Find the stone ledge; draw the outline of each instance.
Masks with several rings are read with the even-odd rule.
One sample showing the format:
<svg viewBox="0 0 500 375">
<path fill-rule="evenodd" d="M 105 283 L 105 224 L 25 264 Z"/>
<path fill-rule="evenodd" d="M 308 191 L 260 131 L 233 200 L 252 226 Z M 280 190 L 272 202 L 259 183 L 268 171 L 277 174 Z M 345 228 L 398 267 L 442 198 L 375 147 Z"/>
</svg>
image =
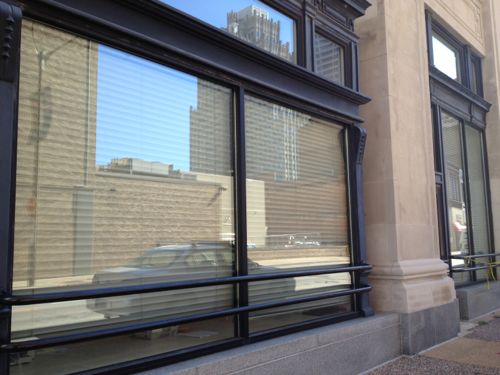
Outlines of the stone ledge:
<svg viewBox="0 0 500 375">
<path fill-rule="evenodd" d="M 362 318 L 297 333 L 202 357 L 177 364 L 143 372 L 142 375 L 206 375 L 210 374 L 227 375 L 231 374 L 246 375 L 264 375 L 271 374 L 275 375 L 302 374 L 307 375 L 331 373 L 340 375 L 357 374 L 399 356 L 401 352 L 400 327 L 400 321 L 399 314 L 380 314 L 369 318 Z M 359 360 L 359 355 L 363 355 L 363 360 Z"/>
<path fill-rule="evenodd" d="M 461 287 L 456 290 L 457 296 L 459 300 L 460 316 L 461 320 L 470 320 L 493 311 L 500 308 L 500 281 L 495 282 L 490 282 L 488 289 L 488 283 L 483 283 L 470 286 Z"/>
</svg>

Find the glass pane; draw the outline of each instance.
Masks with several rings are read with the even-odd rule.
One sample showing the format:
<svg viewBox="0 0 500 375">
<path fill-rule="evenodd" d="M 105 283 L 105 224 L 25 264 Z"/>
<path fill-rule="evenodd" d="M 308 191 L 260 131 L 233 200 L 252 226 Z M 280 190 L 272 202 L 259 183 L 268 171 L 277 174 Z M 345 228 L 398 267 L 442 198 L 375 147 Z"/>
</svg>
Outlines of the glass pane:
<svg viewBox="0 0 500 375">
<path fill-rule="evenodd" d="M 14 289 L 16 293 L 36 293 L 55 288 L 70 289 L 230 276 L 233 269 L 234 214 L 232 192 L 233 178 L 231 154 L 232 94 L 229 89 L 178 71 L 25 19 L 22 36 L 17 175 L 17 191 L 14 254 Z"/>
<path fill-rule="evenodd" d="M 349 273 L 333 274 L 291 278 L 249 283 L 249 303 L 254 304 L 283 301 L 303 297 L 318 295 L 325 293 L 351 289 L 351 278 Z M 250 315 L 250 330 L 253 332 L 270 329 L 319 318 L 348 313 L 352 310 L 351 296 L 344 296 L 310 302 L 291 305 L 253 312 Z"/>
<path fill-rule="evenodd" d="M 23 352 L 18 354 L 11 354 L 10 360 L 11 366 L 11 375 L 37 375 L 44 374 L 59 375 L 71 373 L 155 355 L 217 341 L 232 338 L 234 333 L 234 324 L 233 317 L 227 317 L 174 326 L 161 329 L 152 330 L 91 341 Z"/>
<path fill-rule="evenodd" d="M 450 248 L 451 255 L 469 255 L 468 236 L 468 222 L 466 212 L 466 205 L 464 181 L 464 167 L 462 155 L 462 150 L 461 127 L 459 120 L 442 111 L 443 152 L 445 167 L 446 185 Z M 453 267 L 459 267 L 464 265 L 463 260 L 451 259 Z M 456 274 L 461 280 L 469 277 L 468 273 L 458 273 Z"/>
<path fill-rule="evenodd" d="M 14 307 L 12 322 L 12 340 L 31 340 L 67 334 L 73 332 L 93 331 L 137 323 L 152 322 L 164 319 L 175 318 L 227 309 L 233 307 L 233 285 L 228 285 L 199 288 L 187 289 L 112 297 L 107 297 L 92 299 Z"/>
<path fill-rule="evenodd" d="M 314 58 L 315 72 L 324 77 L 336 83 L 343 85 L 345 84 L 344 63 L 344 49 L 339 45 L 317 33 L 315 33 L 314 52 Z"/>
<path fill-rule="evenodd" d="M 452 79 L 460 81 L 459 74 L 459 55 L 458 51 L 437 35 L 433 33 L 432 39 L 433 61 L 433 65 L 442 72 L 449 76 Z"/>
<path fill-rule="evenodd" d="M 219 0 L 214 2 L 177 0 L 161 0 L 161 1 L 222 30 L 244 41 L 267 51 L 275 55 L 292 62 L 296 62 L 295 41 L 295 21 L 258 0 Z"/>
<path fill-rule="evenodd" d="M 486 190 L 485 183 L 485 173 L 483 159 L 483 152 L 481 132 L 471 127 L 467 126 L 466 132 L 468 170 L 469 172 L 468 179 L 470 194 L 471 216 L 470 221 L 472 226 L 474 251 L 475 254 L 487 254 L 492 252 L 489 241 L 489 231 Z M 477 258 L 472 265 L 480 266 L 484 265 L 488 262 L 489 258 Z M 483 277 L 485 272 L 482 272 Z"/>
<path fill-rule="evenodd" d="M 312 117 L 294 110 L 253 97 L 247 96 L 245 100 L 247 195 L 247 225 L 249 273 L 277 272 L 295 269 L 341 266 L 350 265 L 350 256 L 347 202 L 346 170 L 343 150 L 344 134 L 342 127 Z M 272 300 L 300 295 L 299 291 L 306 290 L 299 283 L 310 279 L 303 278 L 296 280 L 274 282 L 273 287 L 257 288 L 258 283 L 249 289 L 250 301 Z M 324 290 L 335 290 L 339 285 L 350 286 L 349 275 L 340 282 L 340 274 L 313 278 L 311 285 L 323 285 L 326 279 L 329 283 Z M 287 311 L 295 309 L 288 307 Z"/>
<path fill-rule="evenodd" d="M 478 75 L 478 67 L 475 65 L 479 62 L 472 60 L 470 64 L 471 69 L 470 82 L 471 86 L 471 90 L 475 93 L 479 95 L 481 95 L 478 85 L 478 79 L 477 81 Z"/>
<path fill-rule="evenodd" d="M 344 140 L 343 128 L 288 108 L 253 97 L 246 96 L 245 105 L 246 129 L 246 144 L 248 253 L 251 260 L 250 272 L 257 273 L 263 267 L 277 270 L 350 264 L 350 254 L 348 230 L 346 173 L 343 148 Z"/>
</svg>

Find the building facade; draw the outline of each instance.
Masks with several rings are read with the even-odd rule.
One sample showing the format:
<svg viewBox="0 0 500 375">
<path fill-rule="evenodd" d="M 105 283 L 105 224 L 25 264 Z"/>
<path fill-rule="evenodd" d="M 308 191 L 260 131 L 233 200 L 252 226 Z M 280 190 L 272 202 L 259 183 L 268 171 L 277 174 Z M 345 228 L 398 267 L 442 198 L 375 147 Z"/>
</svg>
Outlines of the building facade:
<svg viewBox="0 0 500 375">
<path fill-rule="evenodd" d="M 0 5 L 0 37 L 3 42 L 0 69 L 0 374 L 132 373 L 285 374 L 359 373 L 402 354 L 413 354 L 456 336 L 460 322 L 500 308 L 495 239 L 500 237 L 500 171 L 496 165 L 500 115 L 499 7 L 494 0 L 264 0 L 218 1 L 209 8 L 197 1 L 149 1 L 1 0 Z"/>
</svg>

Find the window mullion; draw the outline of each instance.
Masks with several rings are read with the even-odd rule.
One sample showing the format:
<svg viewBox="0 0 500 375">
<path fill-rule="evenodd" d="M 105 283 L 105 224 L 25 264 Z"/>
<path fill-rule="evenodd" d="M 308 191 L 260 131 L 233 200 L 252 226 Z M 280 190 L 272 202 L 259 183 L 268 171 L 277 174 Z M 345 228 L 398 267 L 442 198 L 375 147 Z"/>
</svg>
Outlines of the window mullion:
<svg viewBox="0 0 500 375">
<path fill-rule="evenodd" d="M 245 149 L 245 112 L 244 103 L 245 91 L 241 86 L 237 91 L 235 97 L 235 132 L 234 153 L 235 177 L 234 181 L 236 220 L 236 229 L 237 269 L 237 275 L 241 276 L 248 275 L 247 235 L 246 193 L 246 172 Z M 238 315 L 239 327 L 239 336 L 246 338 L 249 336 L 249 332 L 248 311 Z M 248 306 L 248 282 L 240 282 L 238 288 L 238 306 Z"/>
</svg>

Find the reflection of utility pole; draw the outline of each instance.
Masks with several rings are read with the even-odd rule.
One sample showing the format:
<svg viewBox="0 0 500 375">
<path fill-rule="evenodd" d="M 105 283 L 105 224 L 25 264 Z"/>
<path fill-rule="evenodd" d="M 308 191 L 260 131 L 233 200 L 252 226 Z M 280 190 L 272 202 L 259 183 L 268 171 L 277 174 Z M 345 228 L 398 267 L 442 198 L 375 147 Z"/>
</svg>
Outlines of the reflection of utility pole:
<svg viewBox="0 0 500 375">
<path fill-rule="evenodd" d="M 50 51 L 40 50 L 35 46 L 35 51 L 37 55 L 38 67 L 37 103 L 36 131 L 32 135 L 35 146 L 34 154 L 35 158 L 33 165 L 33 180 L 31 204 L 34 218 L 33 227 L 33 241 L 30 247 L 29 262 L 29 267 L 28 286 L 33 288 L 36 278 L 36 250 L 37 238 L 38 216 L 37 202 L 39 190 L 39 163 L 40 141 L 48 135 L 48 127 L 50 124 L 51 116 L 45 119 L 48 123 L 47 128 L 42 134 L 42 116 L 44 115 L 42 105 L 42 99 L 46 98 L 50 100 L 50 86 L 45 90 L 42 89 L 43 79 L 43 72 L 48 61 L 53 55 L 64 47 L 76 40 L 76 36 L 67 41 Z M 33 42 L 34 40 L 34 30 L 33 33 Z"/>
</svg>

